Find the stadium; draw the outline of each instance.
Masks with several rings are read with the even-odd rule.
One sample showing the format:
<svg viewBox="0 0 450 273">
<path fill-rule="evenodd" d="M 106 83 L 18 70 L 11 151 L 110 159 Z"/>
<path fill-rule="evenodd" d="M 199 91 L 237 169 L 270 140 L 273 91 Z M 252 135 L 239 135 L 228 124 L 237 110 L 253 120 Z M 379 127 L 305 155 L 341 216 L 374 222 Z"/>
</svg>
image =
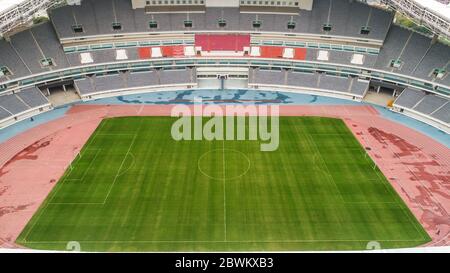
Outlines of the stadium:
<svg viewBox="0 0 450 273">
<path fill-rule="evenodd" d="M 141 252 L 175 252 L 358 251 L 378 249 L 412 249 L 450 251 L 450 6 L 448 2 L 431 0 L 284 0 L 280 1 L 216 0 L 0 0 L 0 202 L 0 250 L 33 251 Z"/>
</svg>

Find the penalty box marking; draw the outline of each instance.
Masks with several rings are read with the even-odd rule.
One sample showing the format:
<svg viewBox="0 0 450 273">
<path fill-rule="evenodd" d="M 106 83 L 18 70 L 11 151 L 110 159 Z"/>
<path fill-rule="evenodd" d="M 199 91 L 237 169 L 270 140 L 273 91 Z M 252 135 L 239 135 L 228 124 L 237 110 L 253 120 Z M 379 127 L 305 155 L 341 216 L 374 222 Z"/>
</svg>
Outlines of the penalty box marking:
<svg viewBox="0 0 450 273">
<path fill-rule="evenodd" d="M 119 175 L 121 169 L 125 160 L 130 152 L 130 150 L 135 141 L 137 134 L 127 134 L 134 136 L 132 142 L 131 142 L 126 154 L 123 159 L 121 165 L 118 170 L 114 180 L 110 187 L 107 195 L 103 202 L 66 202 L 52 202 L 52 201 L 64 184 L 63 183 L 67 180 L 72 180 L 67 178 L 67 176 L 62 180 L 60 186 L 56 190 L 56 192 L 52 195 L 51 199 L 47 202 L 41 212 L 37 217 L 37 218 L 25 236 L 23 242 L 29 243 L 27 239 L 29 235 L 44 212 L 45 212 L 49 205 L 103 205 L 105 204 L 115 182 L 118 177 L 124 173 Z M 88 146 L 84 150 L 92 149 L 88 147 L 92 144 L 92 141 L 87 144 Z M 94 150 L 102 150 L 99 148 L 91 148 Z M 70 169 L 68 174 L 69 176 L 73 169 Z M 80 153 L 80 159 L 82 156 L 80 151 Z M 72 179 L 75 180 L 80 180 L 78 179 Z M 95 134 L 94 138 L 97 136 Z"/>
</svg>

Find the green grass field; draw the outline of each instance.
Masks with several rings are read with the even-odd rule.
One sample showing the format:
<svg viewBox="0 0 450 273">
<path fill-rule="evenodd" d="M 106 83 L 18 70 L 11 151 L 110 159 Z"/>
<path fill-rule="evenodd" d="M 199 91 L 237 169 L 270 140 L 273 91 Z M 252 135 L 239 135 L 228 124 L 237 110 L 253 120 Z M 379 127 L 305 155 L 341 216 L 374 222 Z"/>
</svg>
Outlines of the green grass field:
<svg viewBox="0 0 450 273">
<path fill-rule="evenodd" d="M 83 251 L 256 251 L 333 250 L 365 249 L 368 241 L 378 241 L 382 248 L 412 247 L 428 242 L 430 238 L 343 122 L 337 119 L 310 117 L 280 117 L 280 146 L 276 152 L 260 152 L 260 141 L 174 141 L 169 132 L 175 119 L 170 117 L 127 117 L 104 120 L 26 227 L 16 241 L 20 244 L 31 248 L 64 250 L 68 241 L 78 241 Z"/>
</svg>

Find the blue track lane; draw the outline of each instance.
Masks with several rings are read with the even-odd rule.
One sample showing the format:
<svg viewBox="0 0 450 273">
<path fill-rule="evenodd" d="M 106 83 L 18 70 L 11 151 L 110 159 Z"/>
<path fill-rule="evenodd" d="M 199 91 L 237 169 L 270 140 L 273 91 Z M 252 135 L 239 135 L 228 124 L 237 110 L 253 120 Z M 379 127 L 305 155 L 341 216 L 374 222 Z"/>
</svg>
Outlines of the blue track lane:
<svg viewBox="0 0 450 273">
<path fill-rule="evenodd" d="M 195 98 L 201 98 L 205 104 L 270 104 L 293 105 L 362 105 L 367 104 L 347 100 L 311 95 L 292 93 L 279 91 L 247 90 L 243 89 L 241 90 L 194 90 L 174 91 L 156 92 L 115 97 L 95 100 L 87 102 L 81 102 L 78 104 L 151 104 L 155 105 L 160 104 L 192 104 Z M 444 132 L 422 122 L 394 112 L 379 106 L 372 105 L 379 111 L 381 115 L 388 119 L 402 124 L 408 127 L 418 131 L 434 139 L 450 148 L 450 136 Z M 34 117 L 34 121 L 26 120 L 17 123 L 0 131 L 0 143 L 22 132 L 39 125 L 63 116 L 71 106 L 66 106 Z"/>
</svg>

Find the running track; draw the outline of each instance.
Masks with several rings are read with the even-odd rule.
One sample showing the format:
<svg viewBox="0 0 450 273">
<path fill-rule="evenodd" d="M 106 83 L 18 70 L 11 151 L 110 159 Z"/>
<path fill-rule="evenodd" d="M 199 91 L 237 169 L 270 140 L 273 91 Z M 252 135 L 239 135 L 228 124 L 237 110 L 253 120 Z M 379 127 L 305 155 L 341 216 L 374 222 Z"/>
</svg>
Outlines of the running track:
<svg viewBox="0 0 450 273">
<path fill-rule="evenodd" d="M 436 141 L 414 130 L 382 117 L 375 108 L 365 105 L 330 106 L 284 105 L 279 107 L 282 116 L 320 116 L 342 118 L 364 147 L 370 147 L 369 154 L 426 230 L 432 239 L 428 246 L 450 246 L 450 149 Z M 172 105 L 76 105 L 69 110 L 65 116 L 30 129 L 0 144 L 0 247 L 21 248 L 14 243 L 17 237 L 36 211 L 103 118 L 123 116 L 169 116 Z"/>
</svg>

